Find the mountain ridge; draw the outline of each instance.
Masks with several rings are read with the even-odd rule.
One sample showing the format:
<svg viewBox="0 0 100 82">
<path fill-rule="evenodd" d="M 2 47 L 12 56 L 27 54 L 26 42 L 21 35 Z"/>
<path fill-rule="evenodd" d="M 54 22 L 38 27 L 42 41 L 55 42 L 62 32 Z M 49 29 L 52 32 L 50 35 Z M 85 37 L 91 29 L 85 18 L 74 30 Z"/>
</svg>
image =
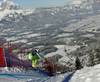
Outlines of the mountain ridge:
<svg viewBox="0 0 100 82">
<path fill-rule="evenodd" d="M 21 8 L 19 5 L 12 2 L 11 1 L 3 0 L 4 1 L 0 2 L 0 11 L 7 10 L 5 9 L 10 10 L 20 10 Z"/>
</svg>

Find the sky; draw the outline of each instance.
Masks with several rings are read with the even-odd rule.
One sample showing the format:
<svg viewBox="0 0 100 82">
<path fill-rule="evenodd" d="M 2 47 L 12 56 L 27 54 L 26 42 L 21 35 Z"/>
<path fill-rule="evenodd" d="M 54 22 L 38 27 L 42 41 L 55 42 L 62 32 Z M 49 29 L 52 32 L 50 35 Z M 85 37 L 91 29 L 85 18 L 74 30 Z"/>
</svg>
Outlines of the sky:
<svg viewBox="0 0 100 82">
<path fill-rule="evenodd" d="M 31 9 L 43 7 L 50 7 L 63 6 L 67 4 L 67 2 L 72 1 L 76 1 L 74 0 L 8 0 L 6 1 L 11 1 L 15 3 L 19 4 L 22 9 Z M 2 1 L 4 0 L 0 0 L 0 2 Z"/>
</svg>

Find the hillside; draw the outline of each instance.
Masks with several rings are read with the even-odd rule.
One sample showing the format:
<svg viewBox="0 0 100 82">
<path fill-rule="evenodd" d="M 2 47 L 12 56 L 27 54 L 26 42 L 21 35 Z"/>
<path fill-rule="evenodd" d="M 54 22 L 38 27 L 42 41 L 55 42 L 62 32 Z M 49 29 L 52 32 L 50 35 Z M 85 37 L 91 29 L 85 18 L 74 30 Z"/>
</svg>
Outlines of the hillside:
<svg viewBox="0 0 100 82">
<path fill-rule="evenodd" d="M 67 73 L 58 75 L 51 77 L 50 77 L 43 73 L 39 71 L 33 70 L 25 70 L 18 68 L 0 68 L 0 82 L 12 82 L 10 81 L 15 82 L 35 82 L 33 81 L 40 82 L 99 82 L 100 80 L 100 71 L 99 67 L 100 69 L 100 64 L 93 67 L 86 67 L 80 70 L 79 70 L 72 72 Z"/>
<path fill-rule="evenodd" d="M 22 10 L 19 5 L 12 2 L 10 2 L 6 0 L 5 0 L 0 3 L 0 10 L 1 8 L 0 15 L 0 40 L 9 42 L 10 40 L 13 45 L 20 45 L 23 47 L 28 47 L 29 49 L 36 48 L 38 49 L 41 55 L 47 58 L 48 58 L 49 61 L 53 62 L 58 65 L 62 66 L 62 64 L 65 71 L 64 72 L 68 71 L 70 68 L 70 71 L 75 70 L 75 62 L 77 57 L 79 57 L 80 61 L 81 62 L 83 67 L 85 66 L 89 66 L 89 58 L 91 53 L 98 57 L 99 52 L 95 55 L 92 51 L 96 51 L 94 52 L 97 53 L 96 49 L 99 49 L 100 39 L 100 23 L 99 25 L 100 19 L 100 4 L 98 0 L 82 0 L 70 2 L 65 5 L 66 6 L 60 7 L 40 8 L 26 10 Z M 94 61 L 96 65 L 97 64 L 100 62 Z M 97 59 L 97 57 L 95 57 L 94 56 L 94 60 Z M 65 70 L 65 68 L 67 69 L 68 67 L 68 70 Z"/>
</svg>

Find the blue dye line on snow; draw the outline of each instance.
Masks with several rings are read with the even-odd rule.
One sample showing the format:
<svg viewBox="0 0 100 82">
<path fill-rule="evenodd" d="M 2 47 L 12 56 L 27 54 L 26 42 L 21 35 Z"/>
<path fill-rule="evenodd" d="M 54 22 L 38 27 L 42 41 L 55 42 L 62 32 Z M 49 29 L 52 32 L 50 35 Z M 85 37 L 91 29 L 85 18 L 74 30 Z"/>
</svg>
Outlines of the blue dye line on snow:
<svg viewBox="0 0 100 82">
<path fill-rule="evenodd" d="M 24 79 L 24 77 L 19 77 L 13 74 L 0 74 L 0 76 L 8 76 L 20 79 Z"/>
<path fill-rule="evenodd" d="M 2 73 L 4 74 L 0 74 L 0 76 L 8 76 L 20 79 L 25 79 L 29 77 L 35 77 L 46 78 L 45 76 L 32 75 L 19 74 L 10 74 Z"/>
</svg>

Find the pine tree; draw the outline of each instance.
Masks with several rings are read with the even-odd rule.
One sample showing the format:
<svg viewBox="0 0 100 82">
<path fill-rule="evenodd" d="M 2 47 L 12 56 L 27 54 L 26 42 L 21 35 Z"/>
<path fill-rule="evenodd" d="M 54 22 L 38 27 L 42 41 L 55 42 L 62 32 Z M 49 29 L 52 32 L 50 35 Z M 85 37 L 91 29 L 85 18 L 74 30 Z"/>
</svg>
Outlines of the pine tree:
<svg viewBox="0 0 100 82">
<path fill-rule="evenodd" d="M 81 63 L 79 58 L 77 56 L 76 61 L 76 70 L 83 68 L 82 67 Z"/>
<path fill-rule="evenodd" d="M 99 64 L 100 62 L 100 49 L 98 48 L 96 48 L 95 51 L 95 57 L 94 61 L 95 59 L 95 64 Z"/>
<path fill-rule="evenodd" d="M 95 64 L 94 60 L 95 58 L 94 54 L 92 53 L 90 53 L 89 56 L 88 62 L 88 66 L 94 66 Z"/>
</svg>

